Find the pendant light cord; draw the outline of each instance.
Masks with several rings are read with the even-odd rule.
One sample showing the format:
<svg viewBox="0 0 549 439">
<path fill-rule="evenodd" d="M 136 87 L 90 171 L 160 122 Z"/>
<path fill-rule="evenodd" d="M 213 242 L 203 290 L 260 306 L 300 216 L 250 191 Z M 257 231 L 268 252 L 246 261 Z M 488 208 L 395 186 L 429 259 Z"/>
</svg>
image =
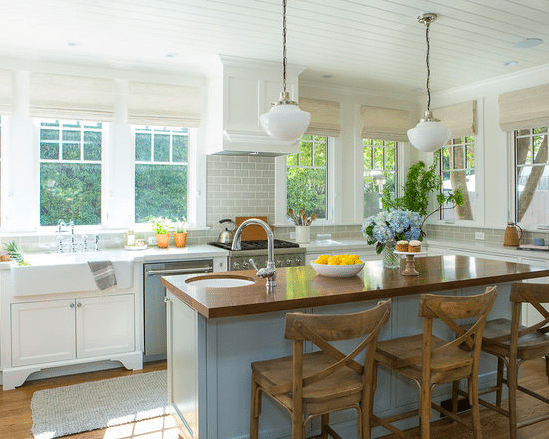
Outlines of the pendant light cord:
<svg viewBox="0 0 549 439">
<path fill-rule="evenodd" d="M 430 67 L 430 46 L 429 33 L 430 21 L 426 19 L 425 23 L 426 27 L 426 43 L 427 47 L 426 56 L 427 76 L 426 85 L 428 99 L 427 104 L 427 110 L 430 111 L 431 96 L 430 89 L 430 72 L 431 74 Z"/>
<path fill-rule="evenodd" d="M 282 2 L 283 8 L 283 27 L 282 31 L 283 41 L 283 91 L 286 96 L 287 91 L 286 78 L 286 67 L 287 63 L 286 46 L 286 36 L 287 32 L 286 27 L 286 14 L 287 0 L 283 0 Z"/>
</svg>

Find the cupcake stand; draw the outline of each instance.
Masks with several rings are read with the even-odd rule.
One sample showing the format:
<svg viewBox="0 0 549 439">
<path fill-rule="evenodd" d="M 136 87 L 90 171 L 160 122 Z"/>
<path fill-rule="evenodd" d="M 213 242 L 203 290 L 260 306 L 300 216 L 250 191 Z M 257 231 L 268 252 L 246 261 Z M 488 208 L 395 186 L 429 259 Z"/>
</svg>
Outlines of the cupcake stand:
<svg viewBox="0 0 549 439">
<path fill-rule="evenodd" d="M 405 269 L 401 274 L 405 276 L 415 276 L 419 275 L 418 271 L 415 268 L 414 256 L 423 256 L 427 254 L 427 252 L 406 252 L 394 251 L 395 254 L 402 255 L 406 255 L 406 265 Z"/>
</svg>

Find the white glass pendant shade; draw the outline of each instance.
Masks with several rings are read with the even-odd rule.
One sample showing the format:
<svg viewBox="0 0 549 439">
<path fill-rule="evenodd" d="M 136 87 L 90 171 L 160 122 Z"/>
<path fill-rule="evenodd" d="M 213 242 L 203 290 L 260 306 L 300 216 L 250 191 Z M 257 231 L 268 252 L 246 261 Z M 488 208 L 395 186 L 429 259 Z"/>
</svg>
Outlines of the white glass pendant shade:
<svg viewBox="0 0 549 439">
<path fill-rule="evenodd" d="M 273 106 L 269 112 L 260 116 L 260 123 L 269 136 L 281 141 L 295 141 L 301 138 L 309 125 L 311 117 L 310 113 L 303 111 L 295 104 L 285 103 L 278 103 Z"/>
<path fill-rule="evenodd" d="M 424 119 L 421 119 L 415 127 L 408 130 L 407 133 L 408 138 L 413 147 L 423 152 L 433 152 L 439 149 L 446 144 L 450 137 L 451 133 L 450 129 L 442 125 L 439 120 L 428 117 Z"/>
</svg>

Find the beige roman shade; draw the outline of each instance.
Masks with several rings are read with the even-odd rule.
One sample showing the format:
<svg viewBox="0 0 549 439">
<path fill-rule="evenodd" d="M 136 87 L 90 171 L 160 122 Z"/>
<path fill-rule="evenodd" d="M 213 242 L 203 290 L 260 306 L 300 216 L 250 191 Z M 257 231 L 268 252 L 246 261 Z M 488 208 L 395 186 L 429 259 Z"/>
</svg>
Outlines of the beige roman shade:
<svg viewBox="0 0 549 439">
<path fill-rule="evenodd" d="M 503 94 L 499 96 L 499 123 L 502 130 L 507 131 L 545 126 L 549 125 L 549 84 L 515 91 Z"/>
<path fill-rule="evenodd" d="M 408 142 L 407 131 L 410 127 L 411 129 L 409 112 L 401 110 L 386 108 L 361 106 L 361 120 L 362 124 L 361 133 L 361 138 L 368 138 L 404 142 Z"/>
<path fill-rule="evenodd" d="M 0 70 L 0 114 L 10 114 L 12 110 L 12 72 L 7 70 Z"/>
<path fill-rule="evenodd" d="M 103 121 L 107 122 L 114 120 L 115 84 L 113 80 L 97 78 L 63 75 L 44 73 L 31 73 L 30 80 L 30 113 L 32 117 Z"/>
<path fill-rule="evenodd" d="M 447 106 L 432 110 L 434 117 L 440 120 L 442 125 L 449 128 L 451 131 L 451 138 L 456 138 L 475 135 L 477 131 L 477 101 L 475 100 L 453 105 Z"/>
<path fill-rule="evenodd" d="M 131 81 L 129 85 L 128 110 L 128 120 L 129 124 L 180 127 L 200 127 L 202 101 L 200 88 L 196 87 L 138 82 Z"/>
<path fill-rule="evenodd" d="M 303 98 L 299 100 L 299 106 L 301 110 L 311 113 L 311 122 L 305 134 L 314 135 L 318 135 L 335 137 L 339 136 L 341 132 L 340 113 L 340 104 L 336 102 Z"/>
</svg>

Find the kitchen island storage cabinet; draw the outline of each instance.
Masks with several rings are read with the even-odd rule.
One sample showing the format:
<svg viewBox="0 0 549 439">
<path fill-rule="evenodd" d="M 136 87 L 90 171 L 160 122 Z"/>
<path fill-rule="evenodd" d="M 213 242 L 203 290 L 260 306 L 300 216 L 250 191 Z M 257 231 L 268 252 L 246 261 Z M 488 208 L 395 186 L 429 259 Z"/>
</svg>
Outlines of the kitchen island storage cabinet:
<svg viewBox="0 0 549 439">
<path fill-rule="evenodd" d="M 141 352 L 136 352 L 135 325 L 135 296 L 133 292 L 124 294 L 104 294 L 100 296 L 83 295 L 57 299 L 30 301 L 11 303 L 11 360 L 3 372 L 4 391 L 22 384 L 31 373 L 47 368 L 82 363 L 87 361 L 118 360 L 128 368 L 137 369 L 141 367 Z"/>
</svg>

